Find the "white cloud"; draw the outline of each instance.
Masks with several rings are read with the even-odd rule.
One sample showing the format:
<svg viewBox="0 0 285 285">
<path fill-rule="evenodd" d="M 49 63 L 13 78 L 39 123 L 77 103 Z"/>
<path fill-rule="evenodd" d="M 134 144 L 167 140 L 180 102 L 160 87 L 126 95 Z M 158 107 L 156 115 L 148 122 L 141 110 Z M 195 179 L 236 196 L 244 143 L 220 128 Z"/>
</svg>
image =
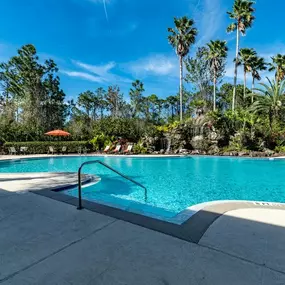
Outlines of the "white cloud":
<svg viewBox="0 0 285 285">
<path fill-rule="evenodd" d="M 93 65 L 81 62 L 82 61 L 72 60 L 72 63 L 76 66 L 88 72 L 84 72 L 72 71 L 64 72 L 66 75 L 76 77 L 82 78 L 90 81 L 103 83 L 108 84 L 130 83 L 132 82 L 132 80 L 126 77 L 121 76 L 114 73 L 113 69 L 117 67 L 117 64 L 114 62 L 110 62 L 106 64 L 102 65 Z"/>
<path fill-rule="evenodd" d="M 101 83 L 102 81 L 102 79 L 101 78 L 84 72 L 72 71 L 61 70 L 60 72 L 71 77 L 75 77 L 83 79 L 94 82 Z"/>
<path fill-rule="evenodd" d="M 152 55 L 148 57 L 140 59 L 136 61 L 127 64 L 127 65 L 131 72 L 137 76 L 139 75 L 144 76 L 148 75 L 149 74 L 153 75 L 164 76 L 168 75 L 175 74 L 176 70 L 178 74 L 178 62 L 177 58 L 173 56 L 169 57 L 165 55 L 161 54 L 155 54 L 157 55 Z"/>
<path fill-rule="evenodd" d="M 190 0 L 190 11 L 193 16 L 197 26 L 199 32 L 198 34 L 196 46 L 201 46 L 208 42 L 212 39 L 216 38 L 221 32 L 225 33 L 225 28 L 224 23 L 225 13 L 226 13 L 225 9 L 222 5 L 221 0 Z"/>
<path fill-rule="evenodd" d="M 78 66 L 86 70 L 99 76 L 103 77 L 107 75 L 109 75 L 110 70 L 112 70 L 116 65 L 116 63 L 114 62 L 110 62 L 104 65 L 92 65 L 81 62 L 80 61 L 72 60 L 73 63 Z"/>
</svg>

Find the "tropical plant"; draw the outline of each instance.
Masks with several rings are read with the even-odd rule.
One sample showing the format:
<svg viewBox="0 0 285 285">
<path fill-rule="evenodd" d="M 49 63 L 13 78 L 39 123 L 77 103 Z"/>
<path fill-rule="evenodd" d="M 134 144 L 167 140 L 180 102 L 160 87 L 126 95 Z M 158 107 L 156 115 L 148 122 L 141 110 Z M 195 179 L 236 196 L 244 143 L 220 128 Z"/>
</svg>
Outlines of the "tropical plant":
<svg viewBox="0 0 285 285">
<path fill-rule="evenodd" d="M 226 41 L 225 41 L 215 40 L 217 41 L 212 41 L 208 44 L 208 48 L 206 54 L 206 56 L 210 63 L 210 67 L 212 71 L 213 77 L 213 109 L 215 112 L 216 108 L 216 91 L 217 81 L 223 72 L 225 68 L 225 60 L 227 56 L 227 53 L 228 49 L 226 45 Z"/>
<path fill-rule="evenodd" d="M 260 77 L 259 71 L 262 71 L 267 70 L 267 65 L 264 59 L 264 58 L 256 56 L 256 57 L 253 58 L 251 62 L 251 66 L 252 84 L 252 90 L 251 88 L 252 93 L 255 86 L 255 80 L 261 81 L 261 75 Z M 253 96 L 251 96 L 251 101 L 253 104 Z"/>
<path fill-rule="evenodd" d="M 90 139 L 90 144 L 92 144 L 94 150 L 96 150 L 96 151 L 104 149 L 105 147 L 109 145 L 111 146 L 113 141 L 115 141 L 115 138 L 111 136 L 111 137 L 106 135 L 103 133 L 96 135 L 91 141 Z"/>
<path fill-rule="evenodd" d="M 146 154 L 147 152 L 147 148 L 144 146 L 143 145 L 142 141 L 140 141 L 136 144 L 135 144 L 133 149 L 134 153 L 139 154 Z"/>
<path fill-rule="evenodd" d="M 238 66 L 243 66 L 244 80 L 244 91 L 243 95 L 244 101 L 246 96 L 247 76 L 246 78 L 247 73 L 251 72 L 252 66 L 253 63 L 257 56 L 257 54 L 255 50 L 251 48 L 241 48 L 238 55 Z"/>
<path fill-rule="evenodd" d="M 227 31 L 228 32 L 232 32 L 236 31 L 236 52 L 235 56 L 234 77 L 234 83 L 232 103 L 232 109 L 234 112 L 235 108 L 236 91 L 237 79 L 238 59 L 240 34 L 244 35 L 246 34 L 246 30 L 251 27 L 253 22 L 255 18 L 253 15 L 254 10 L 253 6 L 254 2 L 249 0 L 235 0 L 233 7 L 231 12 L 227 12 L 229 16 L 234 22 L 228 26 Z"/>
<path fill-rule="evenodd" d="M 275 56 L 270 58 L 272 59 L 272 63 L 269 64 L 269 71 L 275 71 L 275 78 L 276 82 L 280 82 L 280 81 L 284 80 L 285 76 L 285 55 L 278 54 Z"/>
<path fill-rule="evenodd" d="M 184 120 L 183 119 L 183 105 L 182 107 L 183 101 L 183 59 L 189 52 L 191 44 L 192 46 L 195 42 L 196 37 L 197 33 L 197 29 L 194 26 L 194 21 L 185 16 L 181 18 L 174 18 L 175 29 L 171 28 L 168 28 L 169 35 L 168 38 L 169 43 L 174 47 L 179 58 L 180 70 L 180 121 Z"/>
<path fill-rule="evenodd" d="M 251 106 L 250 109 L 255 113 L 259 113 L 263 114 L 267 116 L 269 120 L 270 129 L 272 130 L 272 126 L 275 121 L 279 116 L 282 109 L 284 109 L 283 105 L 284 101 L 285 85 L 285 80 L 278 83 L 277 81 L 267 78 L 269 84 L 260 83 L 261 87 L 253 89 L 259 93 L 255 94 L 256 100 Z"/>
</svg>

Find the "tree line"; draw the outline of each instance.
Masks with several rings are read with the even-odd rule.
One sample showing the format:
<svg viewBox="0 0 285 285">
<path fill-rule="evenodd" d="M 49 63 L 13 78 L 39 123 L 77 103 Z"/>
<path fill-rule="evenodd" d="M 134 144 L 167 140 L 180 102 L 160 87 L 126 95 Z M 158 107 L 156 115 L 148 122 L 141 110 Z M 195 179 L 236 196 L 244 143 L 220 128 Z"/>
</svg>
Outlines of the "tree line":
<svg viewBox="0 0 285 285">
<path fill-rule="evenodd" d="M 220 39 L 212 40 L 204 46 L 198 47 L 193 55 L 189 55 L 198 34 L 194 21 L 188 17 L 174 18 L 174 27 L 168 29 L 169 34 L 168 41 L 174 48 L 179 59 L 179 76 L 180 80 L 177 94 L 163 94 L 163 99 L 155 94 L 146 94 L 144 83 L 138 79 L 133 81 L 127 94 L 123 94 L 119 85 L 112 85 L 82 92 L 74 99 L 67 101 L 65 92 L 60 88 L 60 79 L 56 63 L 52 60 L 41 61 L 34 46 L 30 44 L 26 45 L 19 49 L 17 54 L 7 61 L 0 64 L 0 82 L 2 89 L 0 96 L 0 141 L 18 141 L 43 140 L 45 132 L 54 129 L 65 128 L 73 134 L 75 139 L 91 139 L 96 132 L 123 134 L 133 133 L 136 139 L 143 133 L 143 129 L 150 131 L 148 135 L 153 134 L 147 126 L 155 127 L 171 124 L 177 121 L 183 122 L 190 121 L 194 128 L 196 117 L 205 118 L 223 134 L 227 137 L 227 144 L 236 133 L 246 133 L 246 137 L 257 141 L 266 134 L 267 140 L 272 140 L 273 134 L 280 132 L 284 128 L 283 123 L 284 111 L 283 107 L 284 99 L 285 55 L 278 54 L 271 58 L 271 62 L 267 63 L 263 57 L 259 56 L 253 47 L 240 47 L 240 35 L 245 36 L 248 29 L 252 27 L 255 20 L 254 2 L 249 0 L 234 0 L 232 11 L 228 12 L 229 18 L 232 22 L 225 31 L 236 33 L 236 49 L 234 63 L 234 75 L 233 82 L 224 82 L 225 70 L 229 49 L 225 40 Z M 275 80 L 269 80 L 268 84 L 262 83 L 258 89 L 256 83 L 261 80 L 261 71 L 275 72 Z M 119 125 L 114 131 L 108 121 L 114 124 L 115 120 L 128 126 L 129 130 L 122 130 Z M 240 67 L 243 71 L 243 84 L 237 84 L 237 72 Z M 185 82 L 189 83 L 191 88 L 187 90 Z M 252 84 L 248 83 L 250 74 Z"/>
</svg>

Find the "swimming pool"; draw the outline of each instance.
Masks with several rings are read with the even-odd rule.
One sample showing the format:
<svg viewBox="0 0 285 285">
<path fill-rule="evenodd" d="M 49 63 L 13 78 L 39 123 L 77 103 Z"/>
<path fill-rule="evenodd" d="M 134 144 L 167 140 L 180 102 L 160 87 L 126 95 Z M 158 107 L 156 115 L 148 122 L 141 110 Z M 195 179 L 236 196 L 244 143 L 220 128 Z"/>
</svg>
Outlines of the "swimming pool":
<svg viewBox="0 0 285 285">
<path fill-rule="evenodd" d="M 86 161 L 99 159 L 144 185 L 147 189 L 148 198 L 145 204 L 144 190 L 105 168 L 99 165 L 88 165 L 84 167 L 83 173 L 95 174 L 101 177 L 101 181 L 94 185 L 83 188 L 82 197 L 87 200 L 108 202 L 127 206 L 131 204 L 139 208 L 144 207 L 144 211 L 159 209 L 159 214 L 170 218 L 190 206 L 205 202 L 220 200 L 245 200 L 275 202 L 285 202 L 285 160 L 252 159 L 248 158 L 208 157 L 165 157 L 161 158 L 145 157 L 93 157 L 59 157 L 0 161 L 0 172 L 76 172 L 81 164 Z M 77 196 L 77 188 L 65 190 L 68 195 Z"/>
</svg>

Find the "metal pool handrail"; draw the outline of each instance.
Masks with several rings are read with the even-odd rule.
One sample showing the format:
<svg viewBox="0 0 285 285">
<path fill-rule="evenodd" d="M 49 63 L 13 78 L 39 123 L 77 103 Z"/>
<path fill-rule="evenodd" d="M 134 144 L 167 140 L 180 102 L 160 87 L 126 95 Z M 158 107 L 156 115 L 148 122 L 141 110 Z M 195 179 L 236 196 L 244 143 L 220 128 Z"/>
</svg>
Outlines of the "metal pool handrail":
<svg viewBox="0 0 285 285">
<path fill-rule="evenodd" d="M 114 172 L 127 180 L 128 180 L 140 187 L 144 189 L 145 201 L 146 203 L 147 199 L 147 191 L 146 187 L 141 184 L 118 171 L 101 161 L 99 160 L 92 160 L 94 161 L 89 161 L 82 163 L 78 170 L 78 205 L 77 209 L 79 210 L 83 208 L 82 205 L 82 197 L 81 192 L 82 194 L 81 187 L 81 171 L 83 167 L 84 166 L 88 164 L 93 164 L 97 163 L 100 164 Z"/>
</svg>

